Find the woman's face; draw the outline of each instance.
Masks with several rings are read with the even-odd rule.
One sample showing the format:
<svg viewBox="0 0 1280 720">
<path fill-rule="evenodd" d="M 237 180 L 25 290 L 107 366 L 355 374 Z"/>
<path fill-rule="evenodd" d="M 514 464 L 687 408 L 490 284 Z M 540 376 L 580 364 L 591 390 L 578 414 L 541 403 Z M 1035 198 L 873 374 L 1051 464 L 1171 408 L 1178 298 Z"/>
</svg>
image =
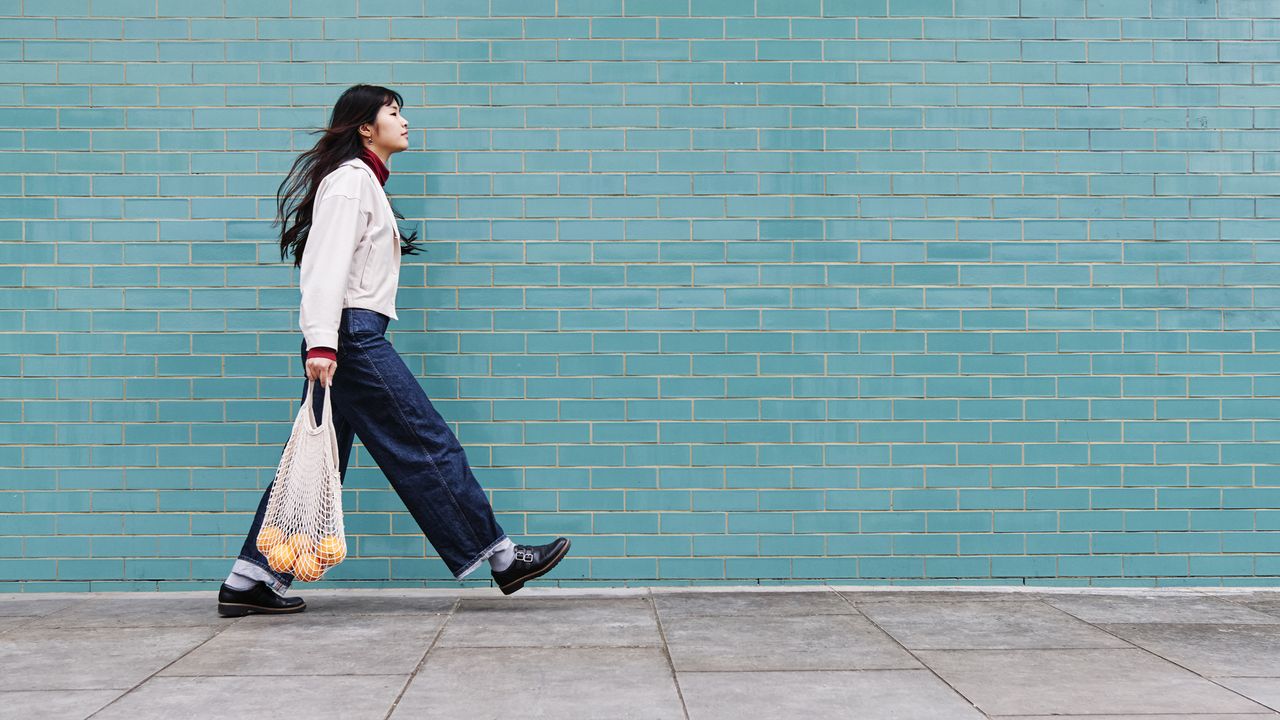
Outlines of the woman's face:
<svg viewBox="0 0 1280 720">
<path fill-rule="evenodd" d="M 372 144 L 366 145 L 374 152 L 386 157 L 390 155 L 407 149 L 409 144 L 407 132 L 407 123 L 398 106 L 393 100 L 391 104 L 382 106 L 375 121 L 371 126 L 366 124 L 371 133 Z"/>
</svg>

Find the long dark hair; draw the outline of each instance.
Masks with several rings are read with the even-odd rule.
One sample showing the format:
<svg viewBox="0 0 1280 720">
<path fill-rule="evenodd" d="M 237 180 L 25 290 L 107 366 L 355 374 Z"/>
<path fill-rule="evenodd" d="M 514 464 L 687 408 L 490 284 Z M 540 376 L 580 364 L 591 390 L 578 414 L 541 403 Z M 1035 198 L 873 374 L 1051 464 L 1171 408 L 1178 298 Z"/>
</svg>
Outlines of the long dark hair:
<svg viewBox="0 0 1280 720">
<path fill-rule="evenodd" d="M 339 165 L 362 154 L 361 138 L 358 129 L 361 124 L 375 122 L 381 107 L 395 102 L 403 109 L 401 94 L 382 86 L 357 84 L 344 91 L 333 108 L 328 127 L 312 131 L 323 133 L 313 148 L 298 157 L 277 192 L 278 215 L 274 224 L 281 224 L 281 260 L 292 251 L 295 267 L 300 267 L 312 219 L 317 190 L 322 179 Z M 416 231 L 407 236 L 401 233 L 401 255 L 416 254 L 419 248 L 414 244 L 418 237 Z M 392 206 L 395 218 L 404 219 Z"/>
</svg>

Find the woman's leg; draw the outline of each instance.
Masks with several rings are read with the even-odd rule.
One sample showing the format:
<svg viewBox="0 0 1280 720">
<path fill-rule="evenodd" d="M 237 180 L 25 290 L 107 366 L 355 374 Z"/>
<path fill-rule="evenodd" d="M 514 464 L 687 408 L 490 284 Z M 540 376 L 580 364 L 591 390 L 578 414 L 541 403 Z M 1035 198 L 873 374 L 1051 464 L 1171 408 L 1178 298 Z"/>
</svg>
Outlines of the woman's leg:
<svg viewBox="0 0 1280 720">
<path fill-rule="evenodd" d="M 271 490 L 274 482 L 274 478 L 262 495 L 258 508 L 239 555 L 232 567 L 232 572 L 249 578 L 263 581 L 278 594 L 283 595 L 291 585 L 294 577 L 290 572 L 279 573 L 271 569 L 266 559 L 256 547 L 256 539 L 264 519 Z M 339 411 L 331 398 L 333 421 L 336 430 L 339 454 L 339 467 L 341 478 L 345 482 L 345 475 L 354 439 L 353 429 Z M 322 383 L 306 380 L 304 376 L 301 402 L 305 400 L 308 382 L 313 382 L 315 394 L 312 405 L 318 424 L 321 420 L 325 389 Z M 334 398 L 338 396 L 339 374 L 335 374 L 329 391 L 334 391 Z M 302 345 L 302 357 L 305 374 L 306 341 Z"/>
<path fill-rule="evenodd" d="M 338 364 L 332 399 L 335 415 L 343 416 L 371 455 L 454 577 L 462 580 L 494 552 L 513 545 L 497 521 L 488 498 L 472 472 L 465 453 L 454 433 L 432 404 L 419 383 L 384 334 L 390 318 L 370 310 L 344 308 L 338 347 Z"/>
</svg>

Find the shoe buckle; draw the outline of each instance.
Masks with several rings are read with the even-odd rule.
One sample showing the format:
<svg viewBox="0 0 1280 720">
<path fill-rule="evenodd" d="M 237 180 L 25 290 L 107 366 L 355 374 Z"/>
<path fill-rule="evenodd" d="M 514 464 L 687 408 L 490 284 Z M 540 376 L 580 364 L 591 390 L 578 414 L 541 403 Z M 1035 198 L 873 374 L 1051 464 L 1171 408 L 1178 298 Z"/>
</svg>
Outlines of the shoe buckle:
<svg viewBox="0 0 1280 720">
<path fill-rule="evenodd" d="M 518 548 L 514 550 L 515 559 L 525 562 L 534 562 L 534 553 L 530 550 L 524 550 Z"/>
</svg>

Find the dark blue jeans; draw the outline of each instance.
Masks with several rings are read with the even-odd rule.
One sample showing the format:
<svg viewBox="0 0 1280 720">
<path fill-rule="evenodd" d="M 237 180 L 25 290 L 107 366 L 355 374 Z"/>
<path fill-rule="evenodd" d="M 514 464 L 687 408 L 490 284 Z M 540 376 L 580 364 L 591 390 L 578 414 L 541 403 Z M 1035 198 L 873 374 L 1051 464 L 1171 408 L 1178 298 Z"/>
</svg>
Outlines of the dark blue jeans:
<svg viewBox="0 0 1280 720">
<path fill-rule="evenodd" d="M 450 571 L 460 580 L 473 571 L 493 552 L 513 544 L 498 523 L 486 495 L 473 474 L 461 445 L 385 335 L 390 317 L 365 308 L 344 308 L 341 313 L 336 368 L 330 388 L 333 422 L 337 433 L 341 475 L 344 480 L 354 436 L 358 436 Z M 272 485 L 267 486 L 233 571 L 264 581 L 280 595 L 293 583 L 293 574 L 273 571 L 256 545 Z M 313 407 L 320 422 L 325 388 L 317 379 Z M 303 340 L 301 353 L 305 372 L 306 344 Z M 304 376 L 302 402 L 308 382 Z"/>
</svg>

